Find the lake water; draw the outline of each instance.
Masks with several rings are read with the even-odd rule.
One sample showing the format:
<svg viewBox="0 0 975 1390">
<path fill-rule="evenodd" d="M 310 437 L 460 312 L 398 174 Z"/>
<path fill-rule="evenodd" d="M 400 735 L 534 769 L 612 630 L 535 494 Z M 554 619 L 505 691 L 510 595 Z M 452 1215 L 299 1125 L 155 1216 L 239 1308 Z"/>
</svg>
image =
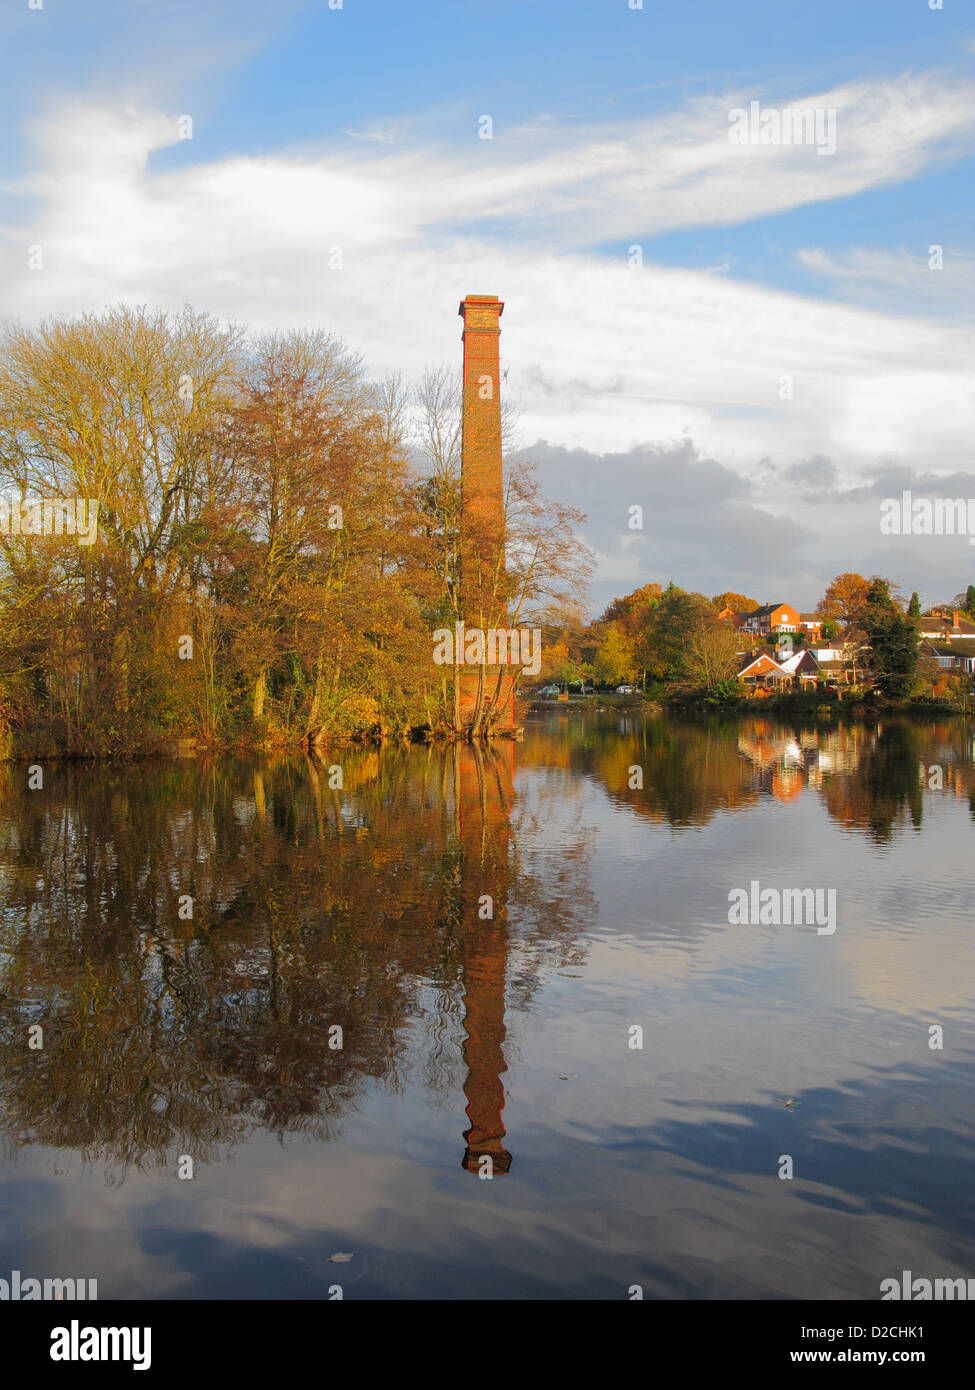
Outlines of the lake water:
<svg viewBox="0 0 975 1390">
<path fill-rule="evenodd" d="M 0 767 L 0 1276 L 97 1278 L 99 1298 L 323 1298 L 337 1284 L 347 1298 L 625 1298 L 634 1284 L 648 1297 L 877 1299 L 884 1277 L 975 1277 L 975 754 L 972 727 L 960 721 L 809 728 L 750 718 L 695 722 L 571 711 L 531 717 L 523 742 L 493 748 L 342 750 L 330 765 L 293 760 L 48 765 L 43 790 L 28 790 L 26 764 Z M 729 893 L 771 888 L 835 890 L 835 926 L 729 923 Z"/>
</svg>

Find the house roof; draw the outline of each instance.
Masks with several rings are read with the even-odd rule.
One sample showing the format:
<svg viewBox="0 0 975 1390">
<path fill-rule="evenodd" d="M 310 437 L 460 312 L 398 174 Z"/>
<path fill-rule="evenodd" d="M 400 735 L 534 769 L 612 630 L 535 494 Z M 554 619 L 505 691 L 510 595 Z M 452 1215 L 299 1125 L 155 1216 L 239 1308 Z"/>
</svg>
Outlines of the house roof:
<svg viewBox="0 0 975 1390">
<path fill-rule="evenodd" d="M 808 649 L 803 649 L 780 663 L 783 670 L 791 674 L 814 673 L 820 669 L 820 664 Z"/>
<path fill-rule="evenodd" d="M 923 644 L 942 655 L 975 656 L 975 638 L 964 638 L 946 642 L 935 640 Z"/>
<path fill-rule="evenodd" d="M 761 668 L 753 673 L 757 675 L 778 672 L 785 675 L 792 674 L 785 667 L 776 661 L 766 653 L 762 653 L 749 662 L 738 674 L 739 679 L 743 678 L 755 667 Z"/>
<path fill-rule="evenodd" d="M 957 627 L 952 619 L 933 615 L 930 612 L 921 616 L 919 624 L 922 635 L 931 636 L 946 634 L 951 634 L 956 641 L 960 636 L 975 637 L 975 624 L 968 619 L 961 617 L 959 612 Z"/>
<path fill-rule="evenodd" d="M 769 616 L 782 607 L 791 606 L 781 602 L 763 605 L 751 611 L 744 615 L 747 619 Z"/>
</svg>

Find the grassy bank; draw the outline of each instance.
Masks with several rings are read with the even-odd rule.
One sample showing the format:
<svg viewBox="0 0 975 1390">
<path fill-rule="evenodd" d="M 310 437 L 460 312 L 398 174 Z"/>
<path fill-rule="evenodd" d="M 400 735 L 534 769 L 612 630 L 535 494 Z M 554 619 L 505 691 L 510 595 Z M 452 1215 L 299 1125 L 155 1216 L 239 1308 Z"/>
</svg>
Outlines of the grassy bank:
<svg viewBox="0 0 975 1390">
<path fill-rule="evenodd" d="M 950 715 L 966 718 L 975 714 L 975 701 L 969 698 L 961 702 L 952 702 L 931 698 L 887 699 L 873 690 L 856 694 L 847 694 L 841 699 L 833 692 L 807 691 L 792 691 L 760 698 L 745 696 L 732 699 L 716 699 L 705 692 L 697 692 L 674 695 L 666 704 L 674 710 L 703 713 L 712 712 L 745 713 L 755 716 L 771 713 L 794 717 L 838 719 L 871 717 L 881 713 L 944 717 Z"/>
</svg>

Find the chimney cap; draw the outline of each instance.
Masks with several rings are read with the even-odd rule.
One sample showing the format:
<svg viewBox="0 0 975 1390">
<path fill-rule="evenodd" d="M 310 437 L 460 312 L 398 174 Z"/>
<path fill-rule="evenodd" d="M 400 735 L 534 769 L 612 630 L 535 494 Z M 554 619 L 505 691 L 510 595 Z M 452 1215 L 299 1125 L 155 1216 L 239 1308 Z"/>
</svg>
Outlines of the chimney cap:
<svg viewBox="0 0 975 1390">
<path fill-rule="evenodd" d="M 492 307 L 497 306 L 499 318 L 503 311 L 504 305 L 496 295 L 468 295 L 460 303 L 458 312 L 460 316 L 464 316 L 467 307 Z"/>
</svg>

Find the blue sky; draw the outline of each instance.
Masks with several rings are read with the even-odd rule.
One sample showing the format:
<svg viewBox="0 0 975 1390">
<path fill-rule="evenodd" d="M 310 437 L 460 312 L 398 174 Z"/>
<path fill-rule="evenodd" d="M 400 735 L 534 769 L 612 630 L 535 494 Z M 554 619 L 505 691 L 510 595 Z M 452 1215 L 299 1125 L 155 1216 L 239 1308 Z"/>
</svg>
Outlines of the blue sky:
<svg viewBox="0 0 975 1390">
<path fill-rule="evenodd" d="M 975 9 L 952 0 L 939 12 L 922 0 L 826 0 L 810 8 L 778 1 L 673 5 L 647 0 L 642 10 L 629 10 L 627 0 L 492 0 L 491 4 L 345 0 L 338 11 L 321 2 L 267 4 L 154 0 L 74 5 L 55 0 L 32 12 L 25 1 L 4 11 L 1 34 L 19 61 L 0 98 L 5 130 L 22 131 L 32 116 L 70 93 L 110 99 L 144 99 L 195 115 L 194 141 L 155 152 L 154 169 L 338 141 L 346 134 L 406 126 L 455 148 L 468 148 L 477 115 L 492 113 L 497 133 L 544 115 L 572 125 L 679 110 L 687 99 L 749 87 L 771 103 L 847 82 L 933 68 L 972 73 Z M 652 238 L 654 258 L 664 264 L 700 269 L 731 255 L 737 274 L 786 287 L 810 288 L 810 278 L 791 261 L 794 249 L 812 239 L 827 248 L 868 241 L 889 248 L 893 226 L 902 245 L 920 245 L 935 223 L 944 239 L 971 247 L 973 159 L 972 150 L 913 181 L 767 218 L 688 238 L 686 228 Z M 23 139 L 5 142 L 1 167 L 8 176 L 29 167 L 31 149 Z M 639 239 L 651 230 L 635 221 L 631 233 Z"/>
<path fill-rule="evenodd" d="M 741 4 L 539 0 L 408 4 L 395 0 L 276 4 L 45 0 L 38 11 L 24 0 L 0 13 L 8 79 L 0 98 L 7 139 L 0 154 L 0 288 L 8 312 L 23 319 L 100 309 L 113 300 L 208 309 L 261 329 L 318 323 L 340 332 L 378 374 L 459 358 L 457 300 L 465 293 L 499 293 L 507 302 L 502 343 L 511 388 L 523 405 L 522 440 L 550 492 L 568 493 L 591 513 L 587 535 L 600 556 L 594 602 L 654 577 L 812 604 L 836 569 L 875 567 L 935 599 L 965 586 L 974 554 L 963 541 L 880 538 L 875 488 L 969 477 L 972 429 L 973 177 L 975 10 L 954 0 L 933 11 L 924 0 Z M 757 98 L 764 108 L 809 105 L 837 110 L 837 152 L 728 145 L 728 111 Z M 624 530 L 628 505 L 660 497 L 675 466 L 687 482 L 699 466 L 712 484 L 674 497 L 639 536 Z M 29 247 L 44 247 L 43 271 L 26 270 Z M 929 245 L 944 246 L 944 270 L 928 269 Z M 192 140 L 175 135 L 180 115 L 193 117 Z M 477 139 L 478 117 L 492 117 L 493 139 Z M 643 268 L 627 267 L 631 245 L 642 247 Z M 342 247 L 341 271 L 326 266 L 333 246 Z M 794 396 L 780 400 L 781 377 L 794 378 Z"/>
</svg>

